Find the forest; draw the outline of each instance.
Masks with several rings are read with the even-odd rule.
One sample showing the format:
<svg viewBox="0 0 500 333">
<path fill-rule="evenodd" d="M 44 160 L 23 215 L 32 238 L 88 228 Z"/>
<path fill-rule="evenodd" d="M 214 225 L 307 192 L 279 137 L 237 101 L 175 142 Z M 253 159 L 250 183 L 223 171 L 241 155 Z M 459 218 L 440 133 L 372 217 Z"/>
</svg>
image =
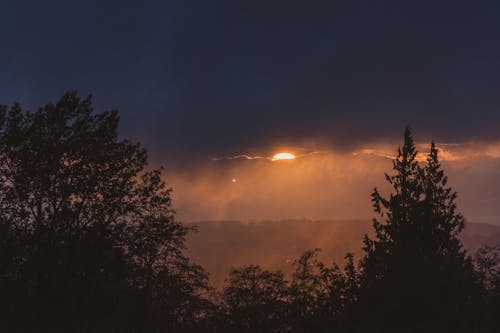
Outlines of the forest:
<svg viewBox="0 0 500 333">
<path fill-rule="evenodd" d="M 318 258 L 319 249 L 306 249 L 293 263 L 293 273 L 267 270 L 257 265 L 247 265 L 230 270 L 222 288 L 214 288 L 206 270 L 186 255 L 186 236 L 197 228 L 177 221 L 163 169 L 152 169 L 148 164 L 147 150 L 137 143 L 118 136 L 119 115 L 117 111 L 95 113 L 91 97 L 82 98 L 75 92 L 67 92 L 55 103 L 49 103 L 32 112 L 23 110 L 19 104 L 0 107 L 0 330 L 7 332 L 497 332 L 500 328 L 500 247 L 485 246 L 473 253 L 466 252 L 459 237 L 465 226 L 465 219 L 456 205 L 457 194 L 450 186 L 439 160 L 439 149 L 431 142 L 424 161 L 419 159 L 411 131 L 407 127 L 391 171 L 384 176 L 392 191 L 387 197 L 375 188 L 371 194 L 374 216 L 371 233 L 364 237 L 361 255 L 346 254 L 327 263 Z"/>
</svg>

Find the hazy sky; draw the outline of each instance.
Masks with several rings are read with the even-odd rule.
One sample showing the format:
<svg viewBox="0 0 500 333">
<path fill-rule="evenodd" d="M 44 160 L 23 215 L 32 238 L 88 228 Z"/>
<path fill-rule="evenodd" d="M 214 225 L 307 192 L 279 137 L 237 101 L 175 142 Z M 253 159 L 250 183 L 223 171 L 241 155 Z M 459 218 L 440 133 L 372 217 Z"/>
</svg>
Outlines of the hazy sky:
<svg viewBox="0 0 500 333">
<path fill-rule="evenodd" d="M 432 138 L 444 144 L 458 144 L 453 158 L 447 164 L 453 183 L 460 193 L 464 211 L 473 218 L 494 221 L 500 216 L 498 182 L 500 171 L 497 144 L 500 140 L 500 4 L 490 1 L 189 1 L 15 1 L 0 2 L 0 104 L 10 104 L 17 101 L 30 108 L 55 99 L 67 90 L 77 89 L 82 95 L 93 94 L 97 110 L 118 108 L 122 118 L 121 135 L 144 142 L 154 161 L 165 164 L 171 173 L 180 213 L 188 219 L 247 217 L 364 217 L 369 215 L 370 205 L 368 194 L 373 186 L 383 184 L 383 171 L 388 171 L 391 162 L 379 152 L 394 151 L 405 125 L 412 126 L 419 142 L 427 142 Z M 269 162 L 252 160 L 212 161 L 212 157 L 224 157 L 240 155 L 265 156 L 284 149 L 305 155 L 286 170 Z"/>
</svg>

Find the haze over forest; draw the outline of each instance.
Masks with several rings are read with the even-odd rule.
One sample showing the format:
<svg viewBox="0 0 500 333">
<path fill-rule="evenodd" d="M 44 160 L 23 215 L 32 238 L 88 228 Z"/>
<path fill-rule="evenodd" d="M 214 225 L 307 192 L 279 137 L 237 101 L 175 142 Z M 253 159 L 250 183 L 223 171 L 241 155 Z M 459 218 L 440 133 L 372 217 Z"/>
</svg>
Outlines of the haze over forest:
<svg viewBox="0 0 500 333">
<path fill-rule="evenodd" d="M 492 332 L 500 328 L 500 93 L 500 3 L 485 1 L 359 1 L 231 0 L 105 1 L 21 0 L 0 2 L 0 288 L 0 330 L 56 332 L 207 332 L 211 333 L 394 332 Z"/>
<path fill-rule="evenodd" d="M 228 272 L 233 268 L 251 264 L 258 264 L 269 270 L 282 270 L 289 275 L 294 269 L 293 263 L 305 250 L 322 249 L 319 256 L 325 263 L 342 262 L 346 253 L 353 253 L 358 259 L 362 254 L 362 239 L 365 234 L 372 234 L 371 226 L 371 220 L 284 220 L 274 221 L 268 220 L 242 223 L 238 221 L 204 221 L 196 224 L 197 232 L 190 233 L 187 239 L 187 254 L 206 268 L 214 285 L 219 288 L 223 286 Z M 468 223 L 460 237 L 467 251 L 473 256 L 482 245 L 494 246 L 500 243 L 500 226 L 480 223 Z"/>
</svg>

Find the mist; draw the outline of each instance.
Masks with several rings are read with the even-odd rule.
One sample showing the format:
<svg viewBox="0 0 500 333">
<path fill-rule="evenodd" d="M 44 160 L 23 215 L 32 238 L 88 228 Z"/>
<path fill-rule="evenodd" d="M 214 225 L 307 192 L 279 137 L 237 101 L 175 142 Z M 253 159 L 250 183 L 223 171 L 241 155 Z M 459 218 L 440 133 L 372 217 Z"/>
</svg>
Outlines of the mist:
<svg viewBox="0 0 500 333">
<path fill-rule="evenodd" d="M 299 152 L 295 160 L 271 161 L 268 157 L 279 150 L 275 147 L 253 154 L 237 154 L 228 157 L 208 159 L 188 168 L 168 170 L 167 182 L 173 189 L 173 199 L 178 218 L 187 223 L 203 221 L 226 220 L 251 221 L 288 219 L 335 220 L 369 219 L 373 216 L 370 195 L 375 187 L 386 193 L 390 190 L 386 183 L 384 173 L 391 173 L 392 159 L 396 154 L 399 142 L 375 142 L 370 145 L 362 146 L 346 151 L 322 147 L 306 150 L 290 147 L 282 151 Z M 449 184 L 458 194 L 458 208 L 470 222 L 500 223 L 500 180 L 500 145 L 495 142 L 438 143 L 444 169 L 449 179 Z M 425 161 L 429 143 L 418 143 L 419 161 Z"/>
</svg>

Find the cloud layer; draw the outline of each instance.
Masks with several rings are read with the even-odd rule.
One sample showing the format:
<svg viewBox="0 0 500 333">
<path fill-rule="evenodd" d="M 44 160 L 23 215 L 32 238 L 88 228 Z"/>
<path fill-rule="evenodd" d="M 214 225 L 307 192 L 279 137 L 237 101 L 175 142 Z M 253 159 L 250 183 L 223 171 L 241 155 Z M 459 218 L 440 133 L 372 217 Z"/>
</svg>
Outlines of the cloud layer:
<svg viewBox="0 0 500 333">
<path fill-rule="evenodd" d="M 250 220 L 290 218 L 327 219 L 366 219 L 372 216 L 370 194 L 375 186 L 388 194 L 390 190 L 385 182 L 384 173 L 391 173 L 392 162 L 397 150 L 398 143 L 375 143 L 370 147 L 361 147 L 349 152 L 320 149 L 298 155 L 296 160 L 272 161 L 263 153 L 261 158 L 236 156 L 223 159 L 208 160 L 191 169 L 184 169 L 180 172 L 170 171 L 169 183 L 174 187 L 174 203 L 182 220 L 188 221 L 211 220 Z M 500 223 L 500 181 L 498 176 L 500 168 L 500 144 L 495 142 L 438 143 L 442 163 L 451 185 L 459 194 L 459 207 L 470 221 Z M 417 144 L 419 151 L 418 160 L 425 161 L 429 144 Z"/>
</svg>

